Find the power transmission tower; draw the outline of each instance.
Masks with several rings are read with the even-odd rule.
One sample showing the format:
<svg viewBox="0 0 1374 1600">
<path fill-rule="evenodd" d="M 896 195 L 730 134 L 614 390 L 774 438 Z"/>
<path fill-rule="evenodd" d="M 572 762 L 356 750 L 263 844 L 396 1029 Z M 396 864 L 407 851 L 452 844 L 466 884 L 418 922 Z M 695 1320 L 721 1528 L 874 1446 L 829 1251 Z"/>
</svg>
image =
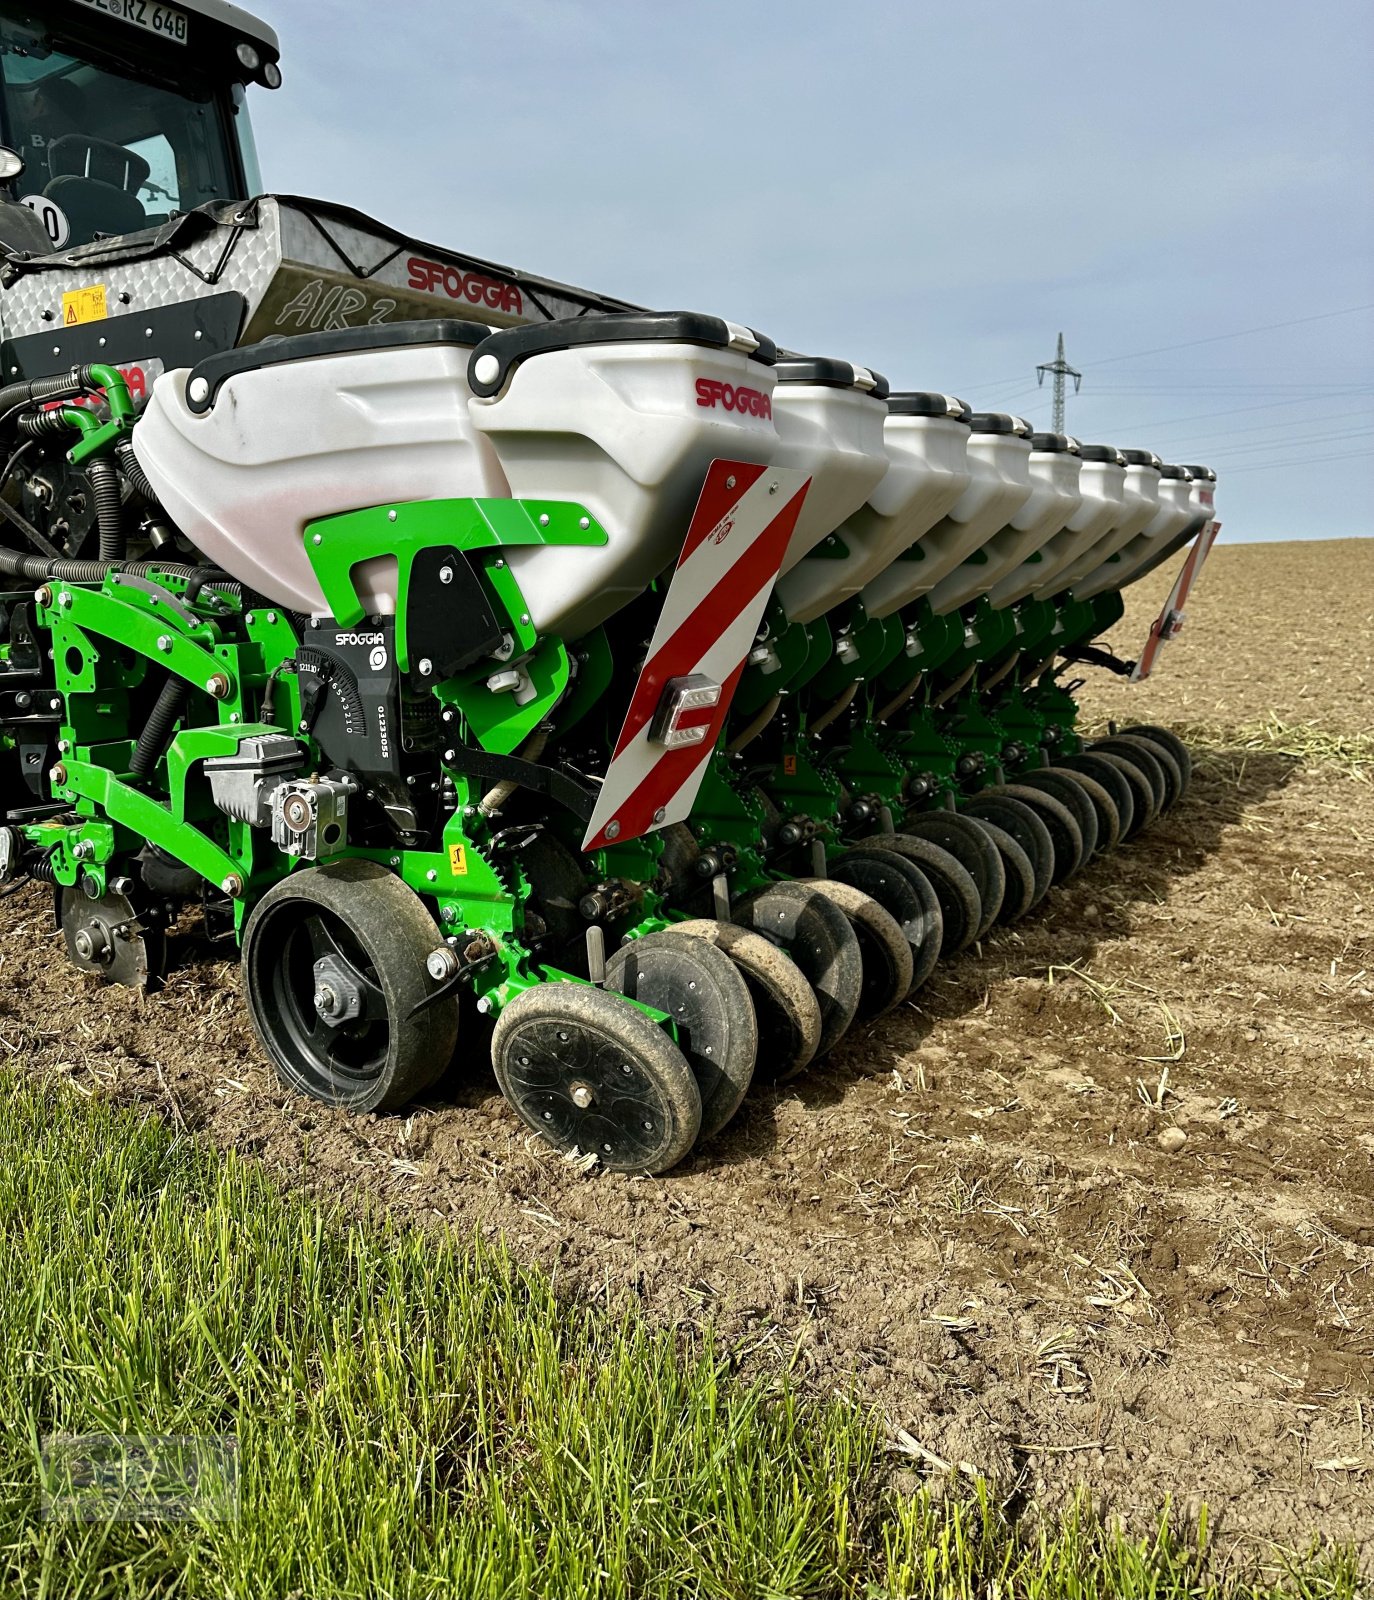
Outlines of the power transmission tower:
<svg viewBox="0 0 1374 1600">
<path fill-rule="evenodd" d="M 1082 373 L 1069 365 L 1065 357 L 1063 332 L 1058 335 L 1056 358 L 1054 362 L 1037 365 L 1037 384 L 1042 387 L 1045 374 L 1050 372 L 1054 376 L 1053 395 L 1053 432 L 1065 433 L 1065 379 L 1070 376 L 1074 381 L 1074 393 L 1078 393 L 1081 387 Z"/>
</svg>

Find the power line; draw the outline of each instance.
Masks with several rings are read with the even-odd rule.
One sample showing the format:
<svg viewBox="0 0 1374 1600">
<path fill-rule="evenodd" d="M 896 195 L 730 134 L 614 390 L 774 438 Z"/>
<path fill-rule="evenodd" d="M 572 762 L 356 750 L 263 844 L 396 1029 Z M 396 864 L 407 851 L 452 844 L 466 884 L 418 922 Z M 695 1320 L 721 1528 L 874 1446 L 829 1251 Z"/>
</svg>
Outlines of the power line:
<svg viewBox="0 0 1374 1600">
<path fill-rule="evenodd" d="M 1179 344 L 1139 351 L 1092 361 L 1089 366 L 1098 366 L 1163 353 L 1198 347 L 1202 345 L 1286 328 L 1374 310 L 1374 303 L 1321 313 L 1253 328 L 1187 341 Z"/>
<path fill-rule="evenodd" d="M 1241 414 L 1249 414 L 1261 409 L 1289 408 L 1306 404 L 1306 400 L 1298 398 L 1283 400 L 1269 401 L 1250 406 L 1231 408 L 1213 412 L 1181 417 L 1172 417 L 1153 420 L 1144 424 L 1127 424 L 1131 431 L 1151 428 Z"/>
<path fill-rule="evenodd" d="M 1248 472 L 1271 470 L 1287 467 L 1311 465 L 1329 461 L 1348 461 L 1374 455 L 1374 449 L 1357 452 L 1345 452 L 1329 455 L 1312 457 L 1312 456 L 1245 466 L 1227 470 L 1224 477 L 1228 478 Z"/>
<path fill-rule="evenodd" d="M 1179 344 L 1096 359 L 1088 363 L 1091 368 L 1161 353 L 1169 353 L 1199 346 L 1310 323 L 1374 310 L 1374 303 L 1345 308 L 1261 326 L 1184 342 Z M 993 388 L 1015 381 L 1014 377 L 966 386 L 970 388 Z"/>
<path fill-rule="evenodd" d="M 1281 431 L 1294 426 L 1291 421 L 1253 425 L 1236 429 L 1203 430 L 1199 433 L 1189 432 L 1186 436 L 1190 441 L 1200 439 L 1205 440 L 1226 439 L 1238 436 Z M 1332 422 L 1346 420 L 1352 417 L 1374 417 L 1366 408 L 1342 413 L 1306 416 L 1301 420 L 1305 423 Z M 1166 432 L 1163 438 L 1165 442 L 1172 438 L 1184 438 L 1184 433 L 1173 434 Z M 1281 439 L 1273 442 L 1283 443 Z"/>
</svg>

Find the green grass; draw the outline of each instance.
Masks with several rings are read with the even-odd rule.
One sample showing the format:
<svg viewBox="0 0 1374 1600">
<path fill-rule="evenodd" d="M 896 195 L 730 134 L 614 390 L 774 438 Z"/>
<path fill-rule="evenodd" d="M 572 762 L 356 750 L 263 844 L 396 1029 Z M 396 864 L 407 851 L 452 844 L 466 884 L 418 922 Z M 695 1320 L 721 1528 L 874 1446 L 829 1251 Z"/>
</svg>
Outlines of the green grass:
<svg viewBox="0 0 1374 1600">
<path fill-rule="evenodd" d="M 0 1090 L 0 1594 L 18 1596 L 422 1597 L 551 1596 L 986 1596 L 1356 1595 L 1352 1559 L 1332 1553 L 1286 1575 L 1210 1577 L 1198 1535 L 1125 1539 L 1080 1508 L 1054 1528 L 1010 1529 L 983 1490 L 940 1498 L 896 1493 L 893 1460 L 875 1423 L 847 1404 L 805 1402 L 784 1376 L 768 1384 L 741 1380 L 710 1341 L 691 1347 L 636 1315 L 578 1305 L 498 1252 L 378 1219 L 362 1223 L 279 1190 L 261 1169 L 174 1134 L 154 1119 L 2 1073 Z M 237 1435 L 241 1458 L 240 1511 L 236 1520 L 83 1524 L 42 1519 L 38 1495 L 39 1439 L 57 1433 Z"/>
</svg>

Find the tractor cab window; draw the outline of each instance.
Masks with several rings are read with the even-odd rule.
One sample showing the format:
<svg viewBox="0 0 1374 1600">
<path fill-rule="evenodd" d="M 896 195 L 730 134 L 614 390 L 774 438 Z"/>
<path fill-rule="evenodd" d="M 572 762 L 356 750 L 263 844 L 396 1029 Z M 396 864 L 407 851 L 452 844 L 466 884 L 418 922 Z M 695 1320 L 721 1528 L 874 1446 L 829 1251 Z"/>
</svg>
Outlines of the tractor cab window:
<svg viewBox="0 0 1374 1600">
<path fill-rule="evenodd" d="M 26 170 L 18 182 L 18 196 L 37 213 L 58 248 L 152 227 L 208 201 L 238 198 L 229 155 L 225 118 L 214 94 L 189 83 L 178 91 L 114 68 L 52 50 L 41 54 L 0 42 L 0 74 L 3 80 L 5 142 L 24 156 Z"/>
</svg>

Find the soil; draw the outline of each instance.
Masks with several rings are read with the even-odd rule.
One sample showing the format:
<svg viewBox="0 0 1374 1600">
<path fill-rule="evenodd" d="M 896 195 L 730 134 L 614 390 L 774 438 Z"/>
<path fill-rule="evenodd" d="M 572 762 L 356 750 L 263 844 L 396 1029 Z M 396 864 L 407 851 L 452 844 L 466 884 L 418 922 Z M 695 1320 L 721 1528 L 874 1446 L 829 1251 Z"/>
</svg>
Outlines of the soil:
<svg viewBox="0 0 1374 1600">
<path fill-rule="evenodd" d="M 1039 915 L 941 969 L 917 1000 L 848 1039 L 821 1065 L 784 1089 L 756 1089 L 737 1120 L 667 1178 L 630 1180 L 577 1169 L 525 1134 L 496 1091 L 476 1024 L 442 1088 L 408 1116 L 351 1118 L 287 1096 L 262 1062 L 237 997 L 237 967 L 193 955 L 154 997 L 103 988 L 65 966 L 43 894 L 26 890 L 4 908 L 0 1040 L 15 1059 L 82 1089 L 136 1099 L 317 1189 L 378 1200 L 402 1215 L 506 1240 L 517 1257 L 553 1271 L 569 1291 L 613 1300 L 628 1290 L 656 1318 L 689 1328 L 714 1324 L 752 1371 L 791 1365 L 820 1393 L 851 1388 L 883 1415 L 913 1474 L 987 1473 L 1012 1508 L 1053 1504 L 1080 1483 L 1132 1523 L 1206 1500 L 1223 1536 L 1302 1546 L 1319 1531 L 1374 1556 L 1374 834 L 1369 765 L 1286 754 L 1254 747 L 1253 727 L 1272 715 L 1327 735 L 1366 735 L 1374 721 L 1374 541 L 1218 548 L 1155 678 L 1134 689 L 1095 672 L 1083 693 L 1087 717 L 1182 723 L 1209 730 L 1189 798 L 1141 838 L 1052 893 Z M 1137 649 L 1173 573 L 1142 583 L 1116 643 Z"/>
</svg>

